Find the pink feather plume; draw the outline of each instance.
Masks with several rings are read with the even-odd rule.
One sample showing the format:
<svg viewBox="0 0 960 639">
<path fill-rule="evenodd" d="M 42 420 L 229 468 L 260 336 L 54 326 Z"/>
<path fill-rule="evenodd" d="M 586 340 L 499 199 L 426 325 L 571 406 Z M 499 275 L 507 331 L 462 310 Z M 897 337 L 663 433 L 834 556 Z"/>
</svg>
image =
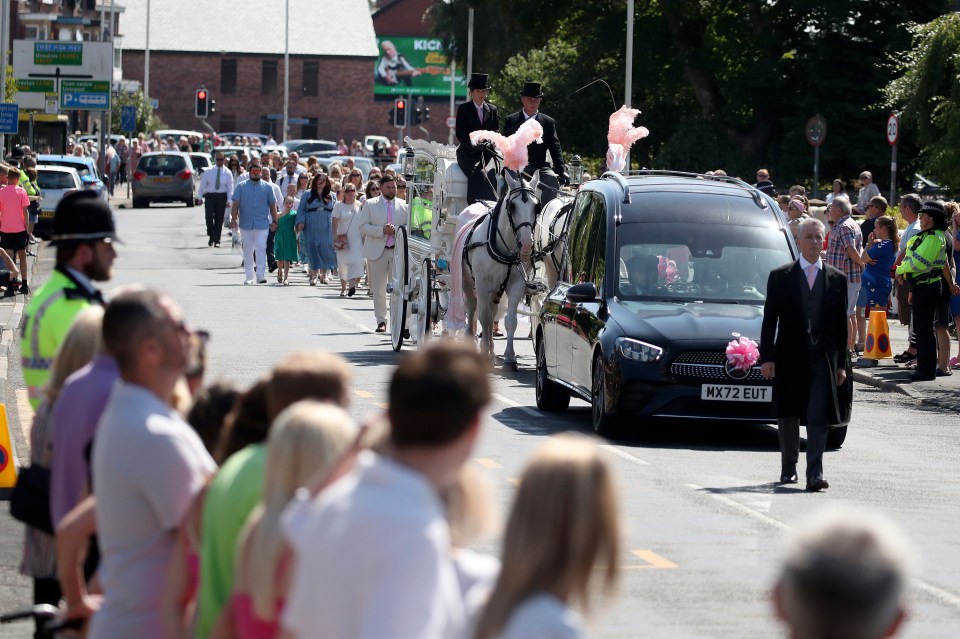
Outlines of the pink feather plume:
<svg viewBox="0 0 960 639">
<path fill-rule="evenodd" d="M 520 126 L 513 135 L 506 137 L 494 131 L 481 130 L 470 133 L 471 142 L 476 146 L 480 140 L 489 140 L 499 149 L 504 158 L 504 167 L 519 172 L 528 164 L 528 157 L 527 146 L 533 142 L 542 143 L 543 128 L 535 118 L 530 118 Z"/>
<path fill-rule="evenodd" d="M 636 141 L 649 135 L 649 130 L 645 127 L 634 127 L 633 122 L 640 113 L 639 109 L 632 109 L 622 106 L 619 110 L 611 115 L 609 119 L 608 138 L 607 169 L 613 171 L 620 171 L 624 168 L 626 155 L 630 148 Z"/>
</svg>

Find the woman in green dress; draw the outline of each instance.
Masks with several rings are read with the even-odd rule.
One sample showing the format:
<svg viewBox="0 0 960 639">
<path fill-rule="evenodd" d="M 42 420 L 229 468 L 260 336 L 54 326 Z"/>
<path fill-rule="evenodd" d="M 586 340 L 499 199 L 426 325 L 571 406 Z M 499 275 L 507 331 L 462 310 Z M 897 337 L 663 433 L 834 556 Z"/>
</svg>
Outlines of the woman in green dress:
<svg viewBox="0 0 960 639">
<path fill-rule="evenodd" d="M 279 218 L 274 249 L 278 267 L 277 275 L 279 284 L 289 285 L 289 274 L 291 264 L 299 260 L 299 255 L 296 235 L 294 226 L 297 213 L 294 205 L 295 201 L 294 197 L 288 195 L 284 200 L 282 212 Z"/>
</svg>

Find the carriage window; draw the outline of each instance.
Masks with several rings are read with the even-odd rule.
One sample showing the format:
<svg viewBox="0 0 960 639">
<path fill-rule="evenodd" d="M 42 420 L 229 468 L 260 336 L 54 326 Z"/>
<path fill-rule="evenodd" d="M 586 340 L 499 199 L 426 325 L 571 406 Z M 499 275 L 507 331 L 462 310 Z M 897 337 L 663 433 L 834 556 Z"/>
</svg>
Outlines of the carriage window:
<svg viewBox="0 0 960 639">
<path fill-rule="evenodd" d="M 410 205 L 410 234 L 414 236 L 429 240 L 431 236 L 433 213 L 433 192 L 431 184 L 418 184 L 407 180 L 408 192 L 412 186 Z"/>
</svg>

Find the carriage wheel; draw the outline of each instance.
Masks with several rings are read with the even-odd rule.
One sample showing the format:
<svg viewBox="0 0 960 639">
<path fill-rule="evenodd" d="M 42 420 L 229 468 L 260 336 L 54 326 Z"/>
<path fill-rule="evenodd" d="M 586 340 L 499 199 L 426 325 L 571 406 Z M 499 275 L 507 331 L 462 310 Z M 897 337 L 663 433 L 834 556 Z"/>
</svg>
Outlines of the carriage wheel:
<svg viewBox="0 0 960 639">
<path fill-rule="evenodd" d="M 391 342 L 394 351 L 401 351 L 404 331 L 406 327 L 408 271 L 408 263 L 409 259 L 406 228 L 401 226 L 396 229 L 394 256 L 391 278 L 389 317 L 390 322 Z"/>
<path fill-rule="evenodd" d="M 432 332 L 434 308 L 434 284 L 435 276 L 433 270 L 433 264 L 431 258 L 425 258 L 421 266 L 417 310 L 417 332 L 416 336 L 418 348 L 426 347 L 427 342 L 432 336 Z"/>
</svg>

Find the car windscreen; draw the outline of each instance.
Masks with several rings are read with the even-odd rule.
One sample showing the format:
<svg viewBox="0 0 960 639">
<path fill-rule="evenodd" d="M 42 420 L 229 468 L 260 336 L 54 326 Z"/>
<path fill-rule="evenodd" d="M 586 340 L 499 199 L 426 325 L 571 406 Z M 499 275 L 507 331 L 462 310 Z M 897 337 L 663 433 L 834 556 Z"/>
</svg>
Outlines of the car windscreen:
<svg viewBox="0 0 960 639">
<path fill-rule="evenodd" d="M 41 190 L 49 189 L 54 190 L 71 189 L 78 187 L 71 173 L 60 171 L 47 171 L 39 170 L 37 176 L 37 184 Z"/>
<path fill-rule="evenodd" d="M 186 162 L 184 158 L 179 156 L 165 155 L 159 156 L 147 156 L 141 157 L 137 168 L 148 175 L 159 175 L 161 172 L 167 175 L 178 172 L 186 168 Z"/>
<path fill-rule="evenodd" d="M 730 224 L 681 223 L 668 219 L 657 221 L 622 224 L 617 234 L 618 296 L 624 299 L 688 302 L 715 302 L 762 303 L 766 296 L 767 281 L 770 270 L 793 260 L 785 233 L 777 227 L 745 226 Z"/>
<path fill-rule="evenodd" d="M 78 173 L 82 179 L 86 177 L 93 177 L 89 167 L 85 163 L 79 162 L 74 163 L 65 161 L 58 161 L 54 160 L 52 161 L 45 161 L 44 164 L 55 166 L 60 166 L 70 168 L 74 168 Z"/>
</svg>

